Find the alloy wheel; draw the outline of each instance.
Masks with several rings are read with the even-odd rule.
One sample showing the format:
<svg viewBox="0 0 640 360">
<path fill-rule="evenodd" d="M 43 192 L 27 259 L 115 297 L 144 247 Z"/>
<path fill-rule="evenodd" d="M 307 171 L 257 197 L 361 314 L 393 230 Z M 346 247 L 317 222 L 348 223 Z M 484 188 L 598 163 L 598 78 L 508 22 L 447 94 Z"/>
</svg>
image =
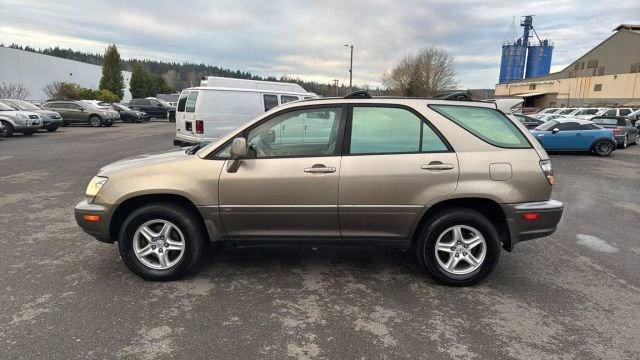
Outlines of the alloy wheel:
<svg viewBox="0 0 640 360">
<path fill-rule="evenodd" d="M 465 275 L 473 272 L 481 267 L 485 259 L 487 251 L 487 246 L 485 238 L 480 231 L 470 226 L 464 225 L 455 225 L 444 230 L 439 236 L 435 245 L 435 252 L 436 260 L 441 269 L 449 273 L 456 275 Z"/>
<path fill-rule="evenodd" d="M 185 238 L 182 232 L 176 225 L 169 221 L 160 219 L 155 219 L 146 222 L 140 225 L 134 234 L 132 244 L 134 253 L 137 259 L 143 264 L 151 269 L 164 270 L 168 269 L 177 264 L 183 258 L 185 251 Z"/>
<path fill-rule="evenodd" d="M 607 155 L 612 152 L 613 148 L 613 144 L 607 141 L 600 141 L 596 146 L 596 151 L 599 155 L 603 155 L 603 156 Z"/>
<path fill-rule="evenodd" d="M 101 122 L 99 118 L 97 116 L 93 116 L 92 118 L 91 116 L 90 122 L 91 126 L 95 127 L 99 127 Z"/>
</svg>

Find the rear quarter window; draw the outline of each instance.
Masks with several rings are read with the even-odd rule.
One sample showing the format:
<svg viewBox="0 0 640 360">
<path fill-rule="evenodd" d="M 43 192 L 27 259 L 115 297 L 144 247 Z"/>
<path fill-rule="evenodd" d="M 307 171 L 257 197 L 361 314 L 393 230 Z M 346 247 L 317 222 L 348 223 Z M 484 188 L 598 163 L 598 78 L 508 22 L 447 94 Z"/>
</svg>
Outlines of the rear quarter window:
<svg viewBox="0 0 640 360">
<path fill-rule="evenodd" d="M 177 111 L 180 112 L 184 112 L 187 98 L 189 94 L 189 92 L 187 91 L 183 91 L 180 96 L 179 101 L 178 99 Z"/>
<path fill-rule="evenodd" d="M 447 118 L 482 140 L 497 147 L 518 149 L 523 148 L 531 148 L 531 144 L 515 125 L 505 115 L 494 109 L 489 108 L 451 105 L 430 105 L 430 108 Z"/>
<path fill-rule="evenodd" d="M 197 101 L 198 95 L 198 91 L 192 91 L 188 96 L 188 97 L 186 101 L 185 110 L 187 112 L 195 112 L 195 109 Z"/>
</svg>

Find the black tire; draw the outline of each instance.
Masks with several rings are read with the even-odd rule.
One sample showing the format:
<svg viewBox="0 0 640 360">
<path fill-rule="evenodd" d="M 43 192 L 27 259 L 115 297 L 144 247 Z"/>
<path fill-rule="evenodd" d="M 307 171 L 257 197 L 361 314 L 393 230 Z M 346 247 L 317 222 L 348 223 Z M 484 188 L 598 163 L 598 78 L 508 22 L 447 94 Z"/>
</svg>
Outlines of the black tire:
<svg viewBox="0 0 640 360">
<path fill-rule="evenodd" d="M 622 149 L 626 149 L 628 147 L 629 143 L 628 139 L 628 135 L 625 135 L 623 142 L 620 146 Z"/>
<path fill-rule="evenodd" d="M 45 129 L 49 132 L 56 132 L 58 128 L 59 127 L 53 127 L 51 128 L 50 128 Z"/>
<path fill-rule="evenodd" d="M 89 122 L 90 126 L 95 127 L 100 127 L 102 124 L 102 120 L 99 116 L 95 115 L 91 115 L 89 118 Z"/>
<path fill-rule="evenodd" d="M 34 131 L 26 131 L 22 133 L 24 137 L 25 136 L 30 136 L 34 134 Z"/>
<path fill-rule="evenodd" d="M 4 136 L 8 138 L 8 137 L 12 137 L 14 132 L 14 128 L 13 127 L 10 123 L 6 122 L 3 121 L 2 123 L 5 127 L 6 128 Z"/>
<path fill-rule="evenodd" d="M 498 233 L 493 224 L 482 214 L 474 210 L 463 208 L 452 208 L 435 213 L 422 227 L 417 236 L 416 243 L 417 258 L 421 266 L 439 283 L 452 286 L 466 286 L 475 284 L 486 278 L 494 269 L 499 260 L 500 252 L 500 243 Z M 478 268 L 468 274 L 460 275 L 450 273 L 439 265 L 436 256 L 435 248 L 438 238 L 449 229 L 457 225 L 461 225 L 474 228 L 480 232 L 485 239 L 486 252 L 483 260 Z"/>
<path fill-rule="evenodd" d="M 143 279 L 154 281 L 171 281 L 180 278 L 190 270 L 195 268 L 204 257 L 207 252 L 208 241 L 202 225 L 197 221 L 198 217 L 189 210 L 181 206 L 168 203 L 150 203 L 135 210 L 126 218 L 121 228 L 118 238 L 118 245 L 121 258 L 130 270 Z M 185 251 L 179 262 L 166 270 L 153 269 L 143 264 L 133 252 L 133 236 L 140 225 L 153 219 L 160 219 L 170 221 L 178 227 L 184 236 L 185 240 Z"/>
<path fill-rule="evenodd" d="M 612 153 L 616 146 L 617 145 L 608 140 L 599 140 L 598 142 L 594 144 L 593 151 L 596 155 L 603 156 L 608 156 Z"/>
</svg>

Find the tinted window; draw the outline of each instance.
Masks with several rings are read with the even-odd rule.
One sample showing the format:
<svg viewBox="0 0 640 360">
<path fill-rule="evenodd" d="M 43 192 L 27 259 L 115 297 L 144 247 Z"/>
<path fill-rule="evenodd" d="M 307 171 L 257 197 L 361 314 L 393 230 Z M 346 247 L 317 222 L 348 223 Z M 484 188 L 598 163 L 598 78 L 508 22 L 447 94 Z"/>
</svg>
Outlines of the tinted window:
<svg viewBox="0 0 640 360">
<path fill-rule="evenodd" d="M 620 116 L 626 116 L 630 114 L 631 112 L 631 110 L 629 109 L 619 109 L 619 112 Z"/>
<path fill-rule="evenodd" d="M 585 130 L 597 130 L 601 129 L 600 127 L 594 124 L 582 124 L 581 126 L 580 124 L 580 129 Z"/>
<path fill-rule="evenodd" d="M 189 92 L 185 91 L 183 91 L 180 96 L 177 107 L 177 111 L 179 112 L 183 112 L 185 110 L 185 106 L 187 98 L 189 94 Z"/>
<path fill-rule="evenodd" d="M 355 154 L 409 153 L 424 151 L 446 151 L 447 149 L 443 142 L 431 128 L 423 124 L 421 119 L 409 111 L 399 108 L 371 107 L 359 107 L 354 107 L 352 119 L 350 153 Z"/>
<path fill-rule="evenodd" d="M 281 97 L 281 103 L 283 104 L 285 103 L 299 100 L 299 98 L 295 96 L 291 96 L 283 95 Z"/>
<path fill-rule="evenodd" d="M 602 115 L 607 116 L 616 116 L 616 114 L 617 110 L 615 109 L 611 109 L 607 111 Z"/>
<path fill-rule="evenodd" d="M 265 94 L 264 96 L 263 94 L 264 101 L 264 105 L 265 111 L 267 111 L 277 106 L 278 106 L 278 99 L 277 95 Z"/>
<path fill-rule="evenodd" d="M 591 120 L 596 124 L 605 125 L 616 125 L 620 124 L 620 121 L 616 118 L 595 118 Z"/>
<path fill-rule="evenodd" d="M 257 158 L 289 156 L 319 156 L 336 154 L 337 148 L 337 130 L 341 117 L 342 112 L 341 108 L 323 108 L 321 109 L 311 109 L 292 111 L 275 117 L 259 125 L 250 131 L 248 137 L 248 143 Z"/>
<path fill-rule="evenodd" d="M 555 127 L 561 131 L 565 131 L 580 130 L 580 125 L 576 122 L 566 122 L 564 123 L 560 123 Z"/>
<path fill-rule="evenodd" d="M 576 109 L 571 108 L 570 109 L 566 109 L 559 112 L 559 114 L 564 115 L 566 115 L 571 113 Z"/>
<path fill-rule="evenodd" d="M 497 146 L 507 148 L 530 148 L 531 146 L 525 137 L 511 121 L 504 115 L 495 109 L 487 108 L 461 106 L 439 105 L 432 105 L 431 108 L 471 133 L 488 143 Z"/>
<path fill-rule="evenodd" d="M 198 91 L 192 91 L 188 96 L 188 97 L 186 101 L 185 111 L 188 112 L 193 112 L 195 111 L 196 103 L 197 103 Z"/>
</svg>

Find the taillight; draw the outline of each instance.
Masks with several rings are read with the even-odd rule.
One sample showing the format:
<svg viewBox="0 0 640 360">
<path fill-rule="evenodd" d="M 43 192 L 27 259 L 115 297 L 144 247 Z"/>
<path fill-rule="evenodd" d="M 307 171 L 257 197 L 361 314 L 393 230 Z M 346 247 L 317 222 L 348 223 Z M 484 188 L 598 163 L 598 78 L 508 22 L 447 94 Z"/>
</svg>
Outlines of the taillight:
<svg viewBox="0 0 640 360">
<path fill-rule="evenodd" d="M 536 221 L 536 220 L 540 219 L 540 214 L 535 212 L 527 212 L 522 214 L 522 218 L 527 221 Z"/>
<path fill-rule="evenodd" d="M 204 124 L 202 120 L 196 120 L 195 125 L 196 123 L 196 133 L 199 134 L 203 134 L 204 132 Z"/>
<path fill-rule="evenodd" d="M 549 184 L 554 185 L 556 182 L 555 178 L 553 174 L 553 168 L 552 170 L 551 160 L 547 159 L 548 160 L 541 160 L 539 163 L 544 175 L 545 175 L 546 179 L 548 180 Z"/>
<path fill-rule="evenodd" d="M 614 135 L 620 135 L 621 131 L 620 128 L 613 128 L 612 130 Z"/>
</svg>

